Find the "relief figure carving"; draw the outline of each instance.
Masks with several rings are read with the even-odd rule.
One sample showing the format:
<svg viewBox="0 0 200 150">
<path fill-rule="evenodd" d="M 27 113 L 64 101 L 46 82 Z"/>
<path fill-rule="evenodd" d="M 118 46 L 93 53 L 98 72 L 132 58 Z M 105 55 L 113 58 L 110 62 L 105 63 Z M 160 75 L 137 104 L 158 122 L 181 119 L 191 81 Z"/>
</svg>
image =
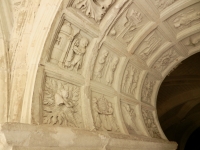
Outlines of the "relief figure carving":
<svg viewBox="0 0 200 150">
<path fill-rule="evenodd" d="M 95 128 L 98 130 L 108 131 L 119 132 L 119 129 L 114 116 L 114 110 L 111 102 L 107 102 L 109 101 L 103 96 L 99 98 L 93 98 L 93 115 L 95 124 Z"/>
<path fill-rule="evenodd" d="M 97 63 L 96 67 L 94 71 L 94 77 L 100 81 L 101 77 L 102 79 L 103 74 L 103 70 L 108 56 L 108 51 L 106 50 L 105 49 L 102 53 L 102 54 L 98 60 Z"/>
<path fill-rule="evenodd" d="M 116 69 L 119 62 L 119 58 L 118 57 L 114 57 L 111 62 L 109 66 L 109 67 L 106 78 L 107 85 L 111 85 L 114 79 L 114 74 Z"/>
<path fill-rule="evenodd" d="M 137 83 L 140 73 L 140 71 L 135 68 L 131 65 L 129 65 L 125 71 L 122 83 L 122 91 L 129 94 L 134 94 L 137 87 Z"/>
<path fill-rule="evenodd" d="M 65 84 L 52 79 L 48 78 L 46 83 L 45 92 L 43 103 L 43 123 L 47 124 L 58 125 L 64 125 L 72 127 L 82 127 L 81 114 L 79 106 L 79 97 L 80 89 L 77 87 L 73 85 L 69 84 Z"/>
<path fill-rule="evenodd" d="M 72 6 L 75 8 L 79 9 L 87 16 L 94 19 L 96 22 L 100 22 L 102 18 L 105 14 L 110 5 L 114 3 L 116 1 L 114 0 L 75 0 L 75 1 Z"/>
<path fill-rule="evenodd" d="M 70 69 L 71 70 L 75 69 L 77 71 L 82 67 L 82 63 L 84 54 L 86 53 L 86 49 L 89 43 L 88 39 L 86 38 L 82 38 L 78 39 L 75 39 L 72 45 L 72 47 L 69 52 L 66 59 L 65 63 L 65 67 Z"/>
</svg>

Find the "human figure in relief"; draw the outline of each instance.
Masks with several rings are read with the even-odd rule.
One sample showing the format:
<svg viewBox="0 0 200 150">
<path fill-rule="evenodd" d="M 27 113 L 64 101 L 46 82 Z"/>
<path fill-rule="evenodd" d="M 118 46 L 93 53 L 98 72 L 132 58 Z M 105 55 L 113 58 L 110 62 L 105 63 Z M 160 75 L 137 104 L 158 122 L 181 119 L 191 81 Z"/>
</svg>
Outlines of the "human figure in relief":
<svg viewBox="0 0 200 150">
<path fill-rule="evenodd" d="M 89 43 L 88 39 L 84 38 L 79 39 L 81 40 L 75 39 L 76 40 L 72 43 L 74 43 L 74 45 L 72 45 L 72 47 L 69 52 L 65 63 L 65 67 L 69 68 L 71 70 L 75 69 L 77 72 L 79 68 L 80 69 L 82 64 L 84 53 L 85 55 L 86 49 Z"/>
<path fill-rule="evenodd" d="M 93 112 L 95 124 L 96 129 L 100 129 L 101 127 L 101 123 L 100 114 L 103 113 L 99 110 L 97 102 L 98 102 L 97 98 L 93 98 Z"/>
<path fill-rule="evenodd" d="M 98 62 L 96 68 L 94 72 L 95 77 L 99 79 L 102 77 L 102 74 L 105 64 L 108 54 L 108 51 L 104 50 L 102 54 L 98 60 Z"/>
<path fill-rule="evenodd" d="M 114 73 L 118 64 L 119 60 L 120 59 L 116 57 L 114 58 L 113 59 L 109 67 L 109 69 L 107 73 L 106 82 L 107 80 L 107 85 L 111 85 L 113 81 L 114 77 Z"/>
</svg>

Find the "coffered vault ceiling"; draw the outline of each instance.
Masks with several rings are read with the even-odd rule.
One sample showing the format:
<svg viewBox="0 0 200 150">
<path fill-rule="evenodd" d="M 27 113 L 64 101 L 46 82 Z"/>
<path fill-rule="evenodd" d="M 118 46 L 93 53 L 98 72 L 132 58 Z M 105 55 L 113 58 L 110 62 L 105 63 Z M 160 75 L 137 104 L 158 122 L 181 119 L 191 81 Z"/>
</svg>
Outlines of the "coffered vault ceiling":
<svg viewBox="0 0 200 150">
<path fill-rule="evenodd" d="M 161 84 L 165 77 L 182 61 L 192 55 L 200 51 L 200 0 L 108 0 L 104 1 L 100 0 L 44 0 L 15 0 L 12 5 L 13 9 L 13 26 L 10 39 L 9 52 L 9 58 L 11 74 L 11 87 L 9 99 L 8 121 L 13 122 L 40 124 L 50 124 L 56 126 L 66 126 L 80 128 L 95 131 L 102 131 L 150 138 L 152 140 L 167 140 L 159 124 L 157 116 L 157 109 L 158 107 L 161 119 L 175 106 L 180 106 L 179 101 L 173 101 L 172 107 L 170 99 L 175 92 L 171 90 L 171 94 L 161 94 L 160 100 L 157 106 L 157 94 Z M 175 84 L 181 85 L 179 88 L 185 90 L 184 94 L 187 96 L 188 89 L 197 90 L 184 85 L 183 80 L 189 85 L 193 83 L 194 86 L 198 87 L 194 80 L 190 78 L 189 74 L 184 74 L 179 71 L 183 78 L 176 80 L 176 74 L 170 79 L 166 79 L 164 88 Z M 189 107 L 196 104 L 194 99 L 194 103 L 184 106 Z M 166 124 L 164 130 L 172 125 Z M 166 107 L 162 107 L 165 103 L 169 103 Z M 175 79 L 175 83 L 169 82 Z M 180 95 L 176 95 L 178 99 Z"/>
</svg>

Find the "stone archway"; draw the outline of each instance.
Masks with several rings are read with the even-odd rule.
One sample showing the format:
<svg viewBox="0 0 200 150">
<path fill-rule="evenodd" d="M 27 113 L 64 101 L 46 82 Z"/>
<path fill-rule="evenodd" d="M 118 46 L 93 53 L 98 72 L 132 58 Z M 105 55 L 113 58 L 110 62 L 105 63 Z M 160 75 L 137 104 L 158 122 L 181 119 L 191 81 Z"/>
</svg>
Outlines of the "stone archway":
<svg viewBox="0 0 200 150">
<path fill-rule="evenodd" d="M 12 66 L 13 70 L 9 117 L 10 122 L 18 122 L 30 124 L 49 124 L 56 125 L 55 129 L 61 129 L 56 126 L 64 126 L 80 128 L 83 130 L 89 130 L 96 131 L 95 134 L 103 131 L 106 136 L 101 137 L 104 147 L 108 146 L 116 148 L 119 137 L 123 137 L 122 147 L 133 148 L 137 147 L 136 143 L 132 141 L 133 145 L 125 143 L 132 139 L 145 140 L 143 148 L 141 143 L 140 148 L 147 149 L 148 145 L 158 149 L 175 149 L 176 145 L 168 142 L 160 127 L 157 117 L 156 106 L 156 99 L 160 84 L 167 74 L 184 59 L 199 51 L 199 13 L 198 9 L 200 4 L 198 0 L 192 1 L 174 1 L 170 3 L 159 1 L 150 1 L 112 0 L 104 2 L 100 1 L 93 2 L 88 0 L 78 1 L 52 0 L 54 1 L 42 0 L 35 3 L 31 1 L 23 6 L 27 15 L 35 14 L 30 26 L 30 20 L 24 19 L 24 25 L 20 26 L 20 31 L 24 37 L 20 40 L 19 49 L 22 47 L 23 51 L 19 51 L 16 47 Z M 154 142 L 154 146 L 146 141 Z M 114 141 L 113 146 L 109 139 Z M 24 17 L 20 13 L 18 17 Z M 20 86 L 19 91 L 15 90 Z M 47 125 L 49 130 L 52 128 Z M 87 145 L 91 146 L 92 142 Z"/>
</svg>

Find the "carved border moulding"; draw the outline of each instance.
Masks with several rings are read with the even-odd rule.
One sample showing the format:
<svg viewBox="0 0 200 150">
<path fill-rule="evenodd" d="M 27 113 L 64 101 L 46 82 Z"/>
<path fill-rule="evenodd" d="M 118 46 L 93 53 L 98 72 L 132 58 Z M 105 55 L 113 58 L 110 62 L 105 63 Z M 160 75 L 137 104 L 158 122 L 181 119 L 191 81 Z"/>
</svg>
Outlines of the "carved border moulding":
<svg viewBox="0 0 200 150">
<path fill-rule="evenodd" d="M 111 29 L 110 33 L 109 31 L 109 36 L 118 41 L 128 46 L 136 34 L 148 21 L 147 17 L 141 12 L 139 11 L 140 9 L 134 4 L 132 4 L 122 15 L 122 16 L 118 18 L 118 19 L 114 25 Z"/>
<path fill-rule="evenodd" d="M 138 123 L 139 119 L 138 118 L 137 111 L 136 113 L 137 109 L 137 104 L 133 104 L 135 105 L 125 102 L 125 100 L 121 100 L 121 105 L 122 115 L 126 126 L 130 134 L 141 134 L 140 127 Z"/>
<path fill-rule="evenodd" d="M 43 124 L 47 124 L 65 126 L 73 127 L 82 128 L 84 127 L 83 123 L 81 107 L 80 94 L 80 87 L 77 86 L 54 78 L 46 77 L 46 80 L 44 90 L 44 96 L 42 102 L 42 106 L 43 112 L 42 116 L 43 120 Z"/>
<path fill-rule="evenodd" d="M 103 45 L 100 51 L 96 60 L 94 69 L 93 70 L 93 80 L 100 82 L 109 86 L 112 86 L 113 84 L 117 79 L 117 70 L 119 69 L 122 62 L 121 57 L 117 55 L 111 50 L 107 46 Z"/>
<path fill-rule="evenodd" d="M 72 3 L 72 7 L 73 7 L 80 10 L 83 13 L 90 18 L 93 18 L 98 24 L 102 19 L 103 17 L 106 13 L 113 3 L 115 3 L 116 0 L 108 0 L 104 1 L 100 0 L 75 0 L 73 4 Z"/>
<path fill-rule="evenodd" d="M 166 69 L 168 67 L 175 61 L 177 61 L 178 57 L 178 55 L 173 48 L 168 49 L 166 52 L 165 51 L 163 55 L 159 57 L 152 67 L 152 69 L 158 70 L 157 71 L 162 73 L 163 75 L 163 73 Z"/>
<path fill-rule="evenodd" d="M 148 104 L 152 104 L 152 97 L 153 91 L 156 81 L 155 80 L 151 80 L 149 77 L 149 75 L 147 75 L 144 81 L 141 95 L 141 101 L 147 103 Z"/>
<path fill-rule="evenodd" d="M 166 0 L 168 1 L 164 0 L 154 0 L 154 3 L 157 8 L 160 12 L 162 11 L 177 1 L 179 0 Z"/>
<path fill-rule="evenodd" d="M 149 34 L 143 41 L 137 49 L 135 53 L 136 53 L 136 55 L 140 57 L 142 60 L 147 61 L 148 61 L 148 60 L 154 53 L 154 52 L 158 50 L 164 42 L 164 38 L 160 36 L 161 34 L 156 30 L 155 30 Z"/>
<path fill-rule="evenodd" d="M 142 114 L 145 125 L 149 133 L 152 138 L 161 138 L 161 135 L 160 134 L 157 126 L 154 119 L 153 112 L 142 107 L 141 110 L 142 108 Z"/>
<path fill-rule="evenodd" d="M 186 8 L 186 9 L 183 10 L 170 17 L 167 21 L 168 26 L 170 26 L 174 32 L 175 33 L 177 34 L 178 33 L 183 30 L 195 25 L 199 23 L 200 21 L 200 10 L 199 12 L 200 3 L 198 3 L 196 4 L 191 6 Z"/>
<path fill-rule="evenodd" d="M 136 93 L 138 86 L 138 81 L 140 76 L 142 72 L 142 71 L 133 65 L 132 63 L 128 62 L 126 66 L 126 67 L 123 77 L 121 85 L 121 89 L 122 93 L 127 94 L 132 96 L 133 94 L 135 98 L 136 97 Z"/>
<path fill-rule="evenodd" d="M 116 112 L 117 111 L 115 105 L 116 105 L 116 101 L 114 101 L 114 99 L 101 93 L 93 92 L 92 93 L 92 101 L 91 99 L 92 107 L 92 112 L 94 123 L 95 129 L 101 131 L 116 132 L 116 133 L 120 132 L 120 129 L 117 121 Z"/>
<path fill-rule="evenodd" d="M 69 21 L 65 20 L 64 20 L 62 25 L 60 29 L 56 39 L 53 48 L 52 46 L 52 50 L 50 62 L 51 62 L 57 65 L 61 68 L 69 71 L 73 71 L 78 73 L 81 74 L 84 65 L 84 61 L 87 54 L 87 51 L 89 51 L 89 46 L 91 39 L 87 34 L 75 26 L 70 23 Z"/>
</svg>

